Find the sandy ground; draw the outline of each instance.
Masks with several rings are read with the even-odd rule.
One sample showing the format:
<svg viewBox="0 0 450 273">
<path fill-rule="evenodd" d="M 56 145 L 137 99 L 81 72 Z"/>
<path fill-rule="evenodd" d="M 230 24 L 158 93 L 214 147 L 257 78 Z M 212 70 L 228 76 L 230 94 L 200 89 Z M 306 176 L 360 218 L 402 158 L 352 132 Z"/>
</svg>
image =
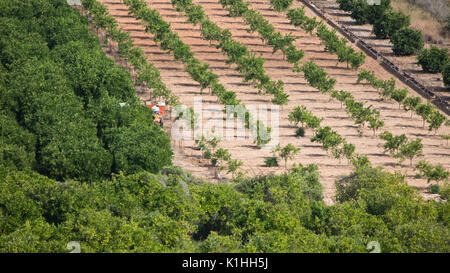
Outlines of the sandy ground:
<svg viewBox="0 0 450 273">
<path fill-rule="evenodd" d="M 391 171 L 397 170 L 408 175 L 408 183 L 422 191 L 428 186 L 425 180 L 414 178 L 414 171 L 406 160 L 401 167 L 397 165 L 397 160 L 383 153 L 383 141 L 374 135 L 370 129 L 365 129 L 361 137 L 358 132 L 358 128 L 341 107 L 339 102 L 333 100 L 308 85 L 301 73 L 292 72 L 292 67 L 283 57 L 279 51 L 273 55 L 271 47 L 264 45 L 256 33 L 247 33 L 247 27 L 241 18 L 231 18 L 216 0 L 194 0 L 196 4 L 201 4 L 208 16 L 222 28 L 229 28 L 234 39 L 244 44 L 250 49 L 262 55 L 266 60 L 264 67 L 273 80 L 282 80 L 285 84 L 285 92 L 289 94 L 289 103 L 281 109 L 279 121 L 279 141 L 282 146 L 291 143 L 302 150 L 290 163 L 315 164 L 319 167 L 321 182 L 324 186 L 325 203 L 332 204 L 335 190 L 334 182 L 353 171 L 346 159 L 338 160 L 327 154 L 318 143 L 311 143 L 312 131 L 307 130 L 304 138 L 295 138 L 295 129 L 288 121 L 287 117 L 294 107 L 303 104 L 316 115 L 324 118 L 322 125 L 328 125 L 356 146 L 357 152 L 368 156 L 373 165 L 383 167 Z M 346 64 L 337 64 L 337 57 L 324 51 L 319 39 L 308 34 L 299 28 L 290 25 L 284 13 L 278 13 L 270 8 L 269 0 L 252 1 L 252 8 L 260 12 L 282 33 L 291 33 L 297 37 L 294 45 L 305 50 L 305 60 L 313 59 L 332 76 L 337 79 L 336 89 L 350 91 L 358 101 L 365 101 L 381 111 L 381 119 L 386 123 L 384 128 L 396 135 L 404 133 L 410 138 L 422 138 L 424 159 L 432 163 L 442 163 L 448 170 L 450 166 L 450 147 L 437 135 L 423 127 L 421 118 L 399 109 L 396 102 L 380 101 L 377 91 L 370 86 L 356 83 L 357 72 L 346 68 Z M 196 57 L 210 65 L 214 73 L 220 76 L 220 81 L 227 89 L 236 91 L 238 99 L 247 105 L 271 105 L 271 96 L 257 94 L 257 90 L 250 85 L 242 82 L 243 78 L 234 70 L 235 66 L 225 64 L 226 57 L 217 49 L 202 38 L 199 26 L 186 23 L 186 17 L 174 10 L 169 0 L 147 1 L 150 7 L 158 10 L 166 21 L 171 23 L 172 30 L 178 33 L 183 42 L 189 44 Z M 175 61 L 170 53 L 163 52 L 153 41 L 151 34 L 145 33 L 141 24 L 128 14 L 127 7 L 118 0 L 103 1 L 122 28 L 129 32 L 137 45 L 141 46 L 148 57 L 160 71 L 163 81 L 178 96 L 184 105 L 193 106 L 195 96 L 201 96 L 205 107 L 217 105 L 217 99 L 213 96 L 208 95 L 208 90 L 201 91 L 199 85 L 193 81 L 181 62 Z M 264 168 L 264 159 L 271 155 L 270 148 L 262 149 L 257 148 L 250 139 L 222 140 L 219 146 L 230 150 L 232 157 L 244 161 L 244 169 L 251 175 L 274 173 L 284 172 L 284 163 L 278 168 Z M 216 182 L 213 171 L 201 157 L 193 141 L 185 140 L 181 149 L 178 143 L 172 142 L 175 153 L 174 163 L 193 173 L 197 177 Z M 364 68 L 373 70 L 379 78 L 388 79 L 393 76 L 368 56 Z M 138 95 L 144 100 L 148 100 L 149 94 L 141 91 Z M 167 121 L 165 128 L 170 135 L 171 122 Z M 448 128 L 439 129 L 438 134 L 448 133 Z M 306 8 L 307 16 L 314 16 L 313 12 Z M 293 8 L 303 6 L 298 2 L 294 2 Z M 397 87 L 405 87 L 401 82 L 397 81 Z M 203 117 L 203 125 L 208 121 L 208 117 Z M 411 95 L 418 95 L 413 91 L 408 88 Z M 265 124 L 270 126 L 270 121 Z"/>
</svg>

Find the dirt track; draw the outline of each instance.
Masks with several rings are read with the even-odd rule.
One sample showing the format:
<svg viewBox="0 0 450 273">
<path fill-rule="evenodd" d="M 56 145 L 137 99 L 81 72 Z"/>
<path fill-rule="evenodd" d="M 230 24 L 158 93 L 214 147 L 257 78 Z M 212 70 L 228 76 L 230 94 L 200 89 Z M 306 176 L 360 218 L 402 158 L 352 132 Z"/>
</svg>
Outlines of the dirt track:
<svg viewBox="0 0 450 273">
<path fill-rule="evenodd" d="M 423 189 L 428 185 L 423 179 L 415 179 L 413 170 L 406 161 L 401 167 L 395 165 L 397 160 L 387 154 L 383 155 L 382 140 L 374 136 L 370 129 L 365 129 L 363 137 L 359 137 L 357 127 L 337 101 L 330 101 L 330 97 L 310 87 L 300 73 L 292 73 L 292 67 L 283 57 L 281 53 L 272 54 L 272 49 L 262 43 L 257 34 L 247 33 L 246 26 L 241 18 L 231 18 L 216 0 L 193 0 L 197 4 L 201 4 L 211 19 L 223 28 L 230 28 L 233 38 L 259 53 L 266 59 L 265 68 L 273 80 L 282 80 L 285 84 L 285 92 L 289 94 L 289 104 L 283 108 L 280 117 L 280 145 L 291 143 L 301 148 L 301 153 L 290 163 L 317 164 L 320 171 L 326 202 L 331 204 L 334 193 L 334 181 L 353 170 L 344 159 L 339 161 L 322 150 L 320 145 L 309 141 L 313 133 L 308 129 L 304 138 L 295 138 L 295 128 L 288 123 L 287 116 L 294 107 L 303 104 L 316 115 L 324 118 L 323 125 L 328 125 L 356 146 L 356 151 L 367 156 L 375 166 L 382 166 L 390 170 L 398 170 L 409 173 L 408 184 Z M 377 100 L 379 96 L 375 89 L 363 84 L 356 84 L 357 72 L 346 68 L 345 64 L 336 65 L 337 57 L 323 51 L 320 40 L 289 24 L 284 13 L 277 13 L 270 8 L 269 0 L 252 1 L 252 8 L 259 11 L 282 33 L 292 32 L 298 38 L 294 45 L 305 50 L 305 60 L 313 59 L 337 80 L 336 89 L 349 90 L 358 101 L 366 101 L 381 111 L 381 118 L 385 123 L 385 129 L 396 135 L 404 133 L 410 138 L 422 137 L 424 158 L 431 163 L 442 163 L 448 170 L 450 166 L 450 149 L 440 137 L 422 128 L 422 120 L 415 115 L 411 119 L 409 113 L 398 109 L 398 103 Z M 170 0 L 147 1 L 150 7 L 158 10 L 166 21 L 171 23 L 172 30 L 178 33 L 181 39 L 189 45 L 197 58 L 211 65 L 214 72 L 220 76 L 220 81 L 227 89 L 236 91 L 237 95 L 246 105 L 259 104 L 270 104 L 270 96 L 258 95 L 255 88 L 242 82 L 242 77 L 234 69 L 234 65 L 229 66 L 225 62 L 226 57 L 216 48 L 209 46 L 209 42 L 202 39 L 198 26 L 186 23 L 186 18 L 172 8 Z M 193 106 L 193 97 L 202 95 L 199 86 L 184 70 L 183 64 L 174 60 L 171 54 L 162 52 L 152 39 L 151 35 L 144 32 L 142 25 L 128 14 L 127 8 L 118 0 L 102 1 L 125 30 L 129 31 L 135 42 L 143 48 L 145 53 L 160 71 L 164 82 L 180 99 L 182 103 L 188 106 Z M 264 174 L 272 172 L 278 173 L 284 171 L 284 167 L 276 168 L 264 168 L 264 158 L 271 155 L 269 149 L 257 149 L 251 140 L 222 141 L 220 147 L 229 148 L 233 158 L 244 161 L 244 169 L 248 170 L 250 175 Z M 204 162 L 200 162 L 200 152 L 194 149 L 194 141 L 184 141 L 184 153 L 174 143 L 175 157 L 175 164 L 181 166 L 200 178 L 213 179 L 213 173 Z M 385 79 L 392 77 L 376 62 L 367 56 L 364 68 L 376 71 L 376 76 Z M 217 100 L 205 90 L 202 96 L 204 106 L 215 104 Z M 313 12 L 306 8 L 307 16 L 314 16 Z M 293 7 L 301 7 L 300 3 L 294 1 Z M 141 94 L 143 100 L 148 99 L 148 94 Z M 437 133 L 444 134 L 444 128 Z M 404 86 L 398 81 L 397 87 Z"/>
</svg>

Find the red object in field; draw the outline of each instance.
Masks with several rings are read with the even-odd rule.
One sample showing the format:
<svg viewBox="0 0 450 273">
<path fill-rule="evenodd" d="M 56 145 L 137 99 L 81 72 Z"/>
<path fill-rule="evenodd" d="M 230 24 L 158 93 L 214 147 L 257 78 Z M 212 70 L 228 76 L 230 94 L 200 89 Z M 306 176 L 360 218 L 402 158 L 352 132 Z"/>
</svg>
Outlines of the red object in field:
<svg viewBox="0 0 450 273">
<path fill-rule="evenodd" d="M 159 111 L 161 116 L 164 116 L 165 112 L 165 106 L 161 105 L 157 106 L 159 107 Z M 154 105 L 152 104 L 148 105 L 145 105 L 151 109 Z"/>
</svg>

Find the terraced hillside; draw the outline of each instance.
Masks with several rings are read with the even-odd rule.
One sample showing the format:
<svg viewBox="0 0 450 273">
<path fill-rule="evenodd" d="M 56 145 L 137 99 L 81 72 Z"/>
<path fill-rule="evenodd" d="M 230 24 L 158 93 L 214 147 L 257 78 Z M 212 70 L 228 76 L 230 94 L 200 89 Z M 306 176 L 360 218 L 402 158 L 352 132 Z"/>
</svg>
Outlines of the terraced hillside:
<svg viewBox="0 0 450 273">
<path fill-rule="evenodd" d="M 334 191 L 334 182 L 354 169 L 345 159 L 339 160 L 324 151 L 321 145 L 310 140 L 313 135 L 312 130 L 307 130 L 303 138 L 295 137 L 295 127 L 288 122 L 288 115 L 296 106 L 304 105 L 315 115 L 323 119 L 322 126 L 329 126 L 348 141 L 356 146 L 356 152 L 367 156 L 373 165 L 384 167 L 389 170 L 397 170 L 408 173 L 408 183 L 419 188 L 426 188 L 426 180 L 414 178 L 413 168 L 406 162 L 401 166 L 395 164 L 399 161 L 383 151 L 383 141 L 367 127 L 360 136 L 358 127 L 341 106 L 340 102 L 310 86 L 301 73 L 293 72 L 293 65 L 286 61 L 280 51 L 273 53 L 272 47 L 265 44 L 257 33 L 248 33 L 249 27 L 241 17 L 231 18 L 227 12 L 217 0 L 194 0 L 193 2 L 202 6 L 206 14 L 221 28 L 229 28 L 234 40 L 239 42 L 259 54 L 266 60 L 264 67 L 268 75 L 274 80 L 284 81 L 284 90 L 289 96 L 289 103 L 282 107 L 280 114 L 279 141 L 282 146 L 290 143 L 302 149 L 292 162 L 304 164 L 312 163 L 318 165 L 321 176 L 320 180 L 325 187 L 324 194 L 327 202 L 331 204 Z M 350 91 L 356 101 L 366 102 L 380 111 L 380 117 L 385 124 L 381 131 L 387 130 L 396 135 L 404 133 L 409 139 L 418 138 L 422 140 L 424 158 L 431 163 L 442 163 L 447 170 L 450 166 L 450 147 L 437 135 L 449 133 L 448 127 L 439 129 L 436 135 L 423 127 L 421 118 L 401 110 L 396 102 L 379 100 L 378 91 L 366 84 L 357 83 L 358 71 L 347 68 L 345 64 L 339 64 L 336 56 L 324 51 L 320 39 L 290 24 L 285 12 L 279 13 L 272 8 L 269 0 L 251 1 L 250 8 L 259 12 L 282 34 L 292 33 L 296 38 L 294 45 L 305 52 L 304 61 L 313 60 L 331 76 L 337 80 L 335 89 Z M 183 42 L 189 45 L 197 58 L 210 65 L 213 72 L 219 76 L 219 80 L 227 89 L 236 91 L 237 97 L 246 105 L 272 105 L 271 96 L 258 94 L 258 90 L 250 84 L 243 81 L 243 77 L 235 70 L 235 64 L 226 64 L 226 56 L 202 37 L 200 27 L 187 22 L 187 17 L 173 7 L 170 0 L 148 0 L 148 7 L 157 10 L 166 22 L 171 23 L 171 29 L 178 34 Z M 215 96 L 209 95 L 207 90 L 201 91 L 200 85 L 191 78 L 180 61 L 175 61 L 171 53 L 164 52 L 154 41 L 152 35 L 146 32 L 142 22 L 130 15 L 128 7 L 120 0 L 101 0 L 112 16 L 116 18 L 122 28 L 131 34 L 137 45 L 141 46 L 145 54 L 160 71 L 163 81 L 179 97 L 180 102 L 188 106 L 194 106 L 194 96 L 202 96 L 204 108 L 216 106 L 220 109 Z M 253 175 L 284 171 L 284 167 L 270 168 L 264 167 L 264 158 L 271 156 L 270 147 L 260 149 L 249 140 L 223 140 L 219 146 L 229 149 L 233 157 L 244 162 L 243 168 Z M 212 170 L 201 158 L 201 153 L 196 149 L 194 141 L 183 141 L 183 149 L 172 143 L 176 154 L 174 164 L 181 166 L 197 176 L 208 179 L 214 179 Z M 366 63 L 360 68 L 375 71 L 375 77 L 387 80 L 392 76 L 373 59 L 366 57 Z M 149 100 L 149 93 L 139 94 L 144 101 Z M 314 16 L 313 12 L 306 7 L 305 11 L 308 16 Z M 301 3 L 294 1 L 293 8 L 302 7 Z M 171 122 L 167 122 L 165 127 L 170 134 Z M 397 88 L 408 88 L 398 81 Z M 418 96 L 412 90 L 408 89 L 411 96 Z M 208 117 L 203 117 L 203 123 L 208 122 Z M 275 127 L 272 134 L 278 134 Z"/>
<path fill-rule="evenodd" d="M 339 4 L 334 0 L 314 0 L 308 2 L 312 3 L 323 10 L 330 19 L 345 27 L 354 34 L 357 38 L 362 40 L 389 59 L 393 63 L 399 67 L 405 72 L 413 77 L 424 86 L 442 99 L 448 103 L 450 100 L 448 89 L 444 86 L 441 74 L 425 73 L 417 63 L 417 55 L 407 56 L 395 56 L 392 52 L 392 45 L 389 39 L 377 39 L 375 35 L 372 32 L 372 25 L 367 24 L 363 25 L 355 24 L 355 20 L 350 17 L 348 12 L 339 9 Z M 450 48 L 450 44 L 447 38 L 442 44 L 435 44 L 440 48 Z M 428 46 L 433 45 L 431 42 L 425 41 Z"/>
</svg>

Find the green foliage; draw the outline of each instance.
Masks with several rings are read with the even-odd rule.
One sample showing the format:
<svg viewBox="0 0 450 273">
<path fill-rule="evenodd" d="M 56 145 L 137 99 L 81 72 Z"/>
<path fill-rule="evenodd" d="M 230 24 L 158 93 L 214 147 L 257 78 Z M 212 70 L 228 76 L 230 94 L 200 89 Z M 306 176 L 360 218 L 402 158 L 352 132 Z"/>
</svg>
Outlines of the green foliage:
<svg viewBox="0 0 450 273">
<path fill-rule="evenodd" d="M 299 66 L 296 64 L 293 70 L 295 72 L 304 72 L 305 77 L 308 82 L 311 86 L 316 88 L 323 93 L 331 92 L 334 87 L 336 80 L 326 73 L 325 71 L 312 61 L 311 61 Z"/>
<path fill-rule="evenodd" d="M 429 187 L 429 189 L 430 193 L 435 194 L 439 194 L 440 190 L 439 185 L 435 184 L 431 184 Z"/>
<path fill-rule="evenodd" d="M 6 113 L 1 115 L 2 128 L 0 132 L 1 150 L 1 163 L 11 169 L 32 169 L 60 181 L 71 179 L 86 181 L 100 180 L 110 176 L 111 172 L 126 171 L 114 166 L 116 153 L 111 150 L 114 137 L 120 137 L 120 132 L 128 130 L 133 123 L 152 124 L 150 110 L 137 107 L 138 103 L 133 82 L 127 71 L 114 65 L 114 61 L 106 57 L 97 38 L 92 34 L 86 18 L 62 1 L 43 1 L 10 1 L 0 23 L 15 31 L 0 37 L 2 69 L 0 78 L 4 78 L 5 94 L 2 89 L 1 101 Z M 93 1 L 84 3 L 95 11 L 94 26 L 112 35 L 117 26 L 102 6 Z M 168 143 L 167 135 L 148 130 L 144 140 L 135 135 L 128 136 L 128 142 L 134 147 L 138 141 L 145 146 L 157 137 L 160 141 Z M 132 48 L 127 56 L 137 64 L 141 62 L 142 51 Z M 121 158 L 135 158 L 130 149 L 120 149 Z M 157 155 L 161 150 L 156 144 L 151 150 Z M 3 135 L 13 133 L 18 137 L 14 140 Z M 149 168 L 148 171 L 158 172 L 161 167 L 156 163 L 157 168 Z M 168 146 L 162 145 L 165 153 L 171 153 Z M 31 6 L 33 12 L 19 13 Z M 124 101 L 130 106 L 122 108 L 118 105 Z M 170 164 L 169 160 L 163 159 L 164 165 Z M 149 166 L 140 166 L 139 171 Z M 20 21 L 17 16 L 25 16 Z"/>
<path fill-rule="evenodd" d="M 277 157 L 269 157 L 264 160 L 265 166 L 266 167 L 277 167 L 279 166 L 278 163 Z"/>
<path fill-rule="evenodd" d="M 35 166 L 36 157 L 35 153 L 36 147 L 36 136 L 18 124 L 14 117 L 8 116 L 0 112 L 0 165 L 13 170 L 16 169 L 31 169 Z"/>
<path fill-rule="evenodd" d="M 374 134 L 375 136 L 377 131 L 378 130 L 384 126 L 384 121 L 380 120 L 380 112 L 377 110 L 373 110 L 372 116 L 368 117 L 369 125 L 368 127 L 373 130 Z"/>
<path fill-rule="evenodd" d="M 339 3 L 339 8 L 343 10 L 348 12 L 351 11 L 352 11 L 353 6 L 353 2 L 355 1 L 351 0 L 337 0 L 338 5 Z"/>
<path fill-rule="evenodd" d="M 445 135 L 443 134 L 442 134 L 438 136 L 442 137 L 441 138 L 447 141 L 447 145 L 448 147 L 448 142 L 450 139 L 450 134 Z"/>
<path fill-rule="evenodd" d="M 345 100 L 346 112 L 350 115 L 354 122 L 364 128 L 366 123 L 372 121 L 370 129 L 371 128 L 376 130 L 383 126 L 384 123 L 378 119 L 380 115 L 377 110 L 372 108 L 372 105 L 365 107 L 363 102 L 358 102 L 352 99 Z"/>
<path fill-rule="evenodd" d="M 317 29 L 317 35 L 322 41 L 325 46 L 325 50 L 337 55 L 339 62 L 347 62 L 347 69 L 349 63 L 352 69 L 356 69 L 363 65 L 365 61 L 365 57 L 364 53 L 360 52 L 356 52 L 351 46 L 346 45 L 348 41 L 344 38 L 340 39 L 336 34 L 336 30 L 333 29 L 331 30 L 328 29 L 325 24 L 320 24 Z"/>
<path fill-rule="evenodd" d="M 118 175 L 111 180 L 84 184 L 71 181 L 60 183 L 37 174 L 14 171 L 0 174 L 0 204 L 3 220 L 0 224 L 0 252 L 66 252 L 67 242 L 74 240 L 80 243 L 82 252 L 317 252 L 366 252 L 366 243 L 373 240 L 379 241 L 383 252 L 431 252 L 448 251 L 446 221 L 439 220 L 445 212 L 445 204 L 422 202 L 413 189 L 404 183 L 403 177 L 367 167 L 359 169 L 338 183 L 338 204 L 330 206 L 323 205 L 322 188 L 317 167 L 297 165 L 286 174 L 237 179 L 236 185 L 201 183 L 177 168 L 163 169 L 159 176 L 144 172 L 128 176 Z"/>
<path fill-rule="evenodd" d="M 449 183 L 445 183 L 444 185 L 439 187 L 440 191 L 440 196 L 443 200 L 447 200 L 448 201 L 450 197 L 450 185 Z"/>
<path fill-rule="evenodd" d="M 79 34 L 85 42 L 50 35 L 45 38 L 38 32 L 28 33 L 27 29 L 40 29 L 32 20 L 45 17 L 60 7 L 61 16 L 75 17 L 77 12 L 61 0 L 17 1 L 0 2 L 0 24 L 9 23 L 13 28 L 0 28 L 0 32 L 12 29 L 27 30 L 24 35 L 13 32 L 8 36 L 0 35 L 0 102 L 2 106 L 0 123 L 0 252 L 67 252 L 67 243 L 74 240 L 80 243 L 82 252 L 318 252 L 367 252 L 368 241 L 379 241 L 382 252 L 449 252 L 448 203 L 422 200 L 412 187 L 407 186 L 403 176 L 370 167 L 367 157 L 355 154 L 355 148 L 328 127 L 320 128 L 320 119 L 310 114 L 304 123 L 314 129 L 316 140 L 337 155 L 344 155 L 352 161 L 356 171 L 337 182 L 337 204 L 324 205 L 318 167 L 314 165 L 294 165 L 284 174 L 246 178 L 239 174 L 240 161 L 231 159 L 228 150 L 218 147 L 218 138 L 202 139 L 197 145 L 210 149 L 209 158 L 228 162 L 228 170 L 236 178 L 230 183 L 203 183 L 177 167 L 162 168 L 164 162 L 170 164 L 170 150 L 167 135 L 151 123 L 151 112 L 134 97 L 128 97 L 130 83 L 122 71 L 115 75 L 113 65 L 98 53 L 89 52 L 101 49 L 98 43 L 90 45 L 88 35 L 80 30 Z M 89 78 L 86 83 L 79 83 L 76 76 L 66 75 L 65 67 L 88 73 L 90 64 L 99 79 Z M 239 14 L 248 10 L 248 5 L 241 1 L 221 0 Z M 138 0 L 124 0 L 137 11 L 136 16 L 144 17 L 148 10 L 140 10 L 146 4 Z M 225 99 L 236 99 L 214 82 L 212 90 Z M 102 28 L 112 24 L 104 17 L 95 20 L 95 27 Z M 91 60 L 73 59 L 79 49 L 86 58 L 96 58 L 98 65 Z M 258 128 L 259 123 L 244 115 L 250 129 Z M 447 184 L 442 186 L 440 194 L 444 200 L 449 198 Z M 96 6 L 96 0 L 83 0 L 86 10 Z M 50 170 L 57 181 L 34 171 Z M 289 159 L 295 149 L 292 145 L 284 154 Z M 54 41 L 54 48 L 46 47 L 47 39 Z M 68 165 L 67 169 L 52 169 L 59 164 Z M 127 98 L 127 107 L 120 107 L 123 98 Z M 4 19 L 12 14 L 21 20 Z M 167 24 L 161 24 L 166 36 L 168 32 Z M 123 81 L 123 85 L 115 86 L 114 81 Z M 70 60 L 76 60 L 80 67 L 72 64 Z M 405 147 L 414 142 L 405 140 Z M 150 169 L 158 174 L 141 171 Z M 112 168 L 118 174 L 109 175 Z M 111 72 L 107 76 L 98 71 Z M 40 164 L 44 158 L 50 163 Z M 77 180 L 91 180 L 82 184 Z"/>
<path fill-rule="evenodd" d="M 425 104 L 420 104 L 415 107 L 415 111 L 417 115 L 421 116 L 423 120 L 423 126 L 425 126 L 425 122 L 430 116 L 433 112 L 433 106 L 428 102 Z"/>
<path fill-rule="evenodd" d="M 398 153 L 401 146 L 407 142 L 407 138 L 405 134 L 402 134 L 398 136 L 394 136 L 388 131 L 384 131 L 379 137 L 387 142 L 383 145 L 384 151 L 385 152 L 389 152 L 393 156 Z"/>
<path fill-rule="evenodd" d="M 288 9 L 292 4 L 293 0 L 270 0 L 270 2 L 273 8 L 278 11 L 284 11 Z"/>
<path fill-rule="evenodd" d="M 400 162 L 402 162 L 405 158 L 410 160 L 410 164 L 412 167 L 412 162 L 414 157 L 424 156 L 422 152 L 423 144 L 421 143 L 421 139 L 418 138 L 410 141 L 401 146 L 399 151 L 400 153 L 396 156 L 400 157 Z"/>
<path fill-rule="evenodd" d="M 413 198 L 413 192 L 412 188 L 408 187 L 405 182 L 403 177 L 399 174 L 392 174 L 377 168 L 367 167 L 356 168 L 356 171 L 350 175 L 336 182 L 337 191 L 336 198 L 340 203 L 349 202 L 363 202 L 365 205 L 366 211 L 375 215 L 385 214 L 397 202 L 404 198 Z"/>
<path fill-rule="evenodd" d="M 171 165 L 172 153 L 170 146 L 170 141 L 167 135 L 158 126 L 154 126 L 152 123 L 146 124 L 133 124 L 128 127 L 123 127 L 116 130 L 109 135 L 111 139 L 110 144 L 111 149 L 114 159 L 113 168 L 113 172 L 117 173 L 122 170 L 125 174 L 136 173 L 145 170 L 152 172 L 157 172 L 165 166 Z"/>
<path fill-rule="evenodd" d="M 422 117 L 423 123 L 423 127 L 425 127 L 425 122 L 428 122 L 430 131 L 434 129 L 436 133 L 439 128 L 446 122 L 446 118 L 436 109 L 432 106 L 430 102 L 422 103 L 421 97 L 407 97 L 407 89 L 395 89 L 395 80 L 392 78 L 386 81 L 375 78 L 373 71 L 368 71 L 362 68 L 359 74 L 357 82 L 366 81 L 372 86 L 376 88 L 380 91 L 380 96 L 384 99 L 386 98 L 396 100 L 399 104 L 399 108 L 403 103 L 403 109 L 406 111 L 411 111 L 411 118 L 413 113 L 413 112 Z M 375 120 L 376 112 L 373 112 L 370 120 Z M 332 93 L 332 97 L 337 97 L 337 92 Z"/>
<path fill-rule="evenodd" d="M 429 124 L 429 130 L 430 132 L 433 128 L 435 131 L 435 135 L 437 131 L 442 125 L 446 121 L 446 117 L 442 114 L 441 114 L 439 110 L 435 109 L 433 109 L 433 110 L 429 116 L 428 115 L 427 121 Z"/>
<path fill-rule="evenodd" d="M 393 90 L 393 91 L 390 95 L 390 97 L 396 101 L 399 105 L 399 109 L 406 98 L 407 96 L 407 89 L 405 88 L 403 89 L 397 89 Z"/>
<path fill-rule="evenodd" d="M 448 63 L 449 59 L 448 54 L 448 49 L 444 48 L 440 49 L 437 47 L 433 46 L 429 49 L 422 49 L 417 57 L 418 63 L 422 68 L 424 72 L 431 73 L 439 73 L 443 71 L 444 66 Z"/>
<path fill-rule="evenodd" d="M 264 127 L 262 123 L 258 120 L 256 124 L 256 137 L 254 141 L 260 148 L 271 141 L 271 135 L 270 137 L 271 129 L 270 127 Z"/>
<path fill-rule="evenodd" d="M 390 0 L 381 0 L 377 2 L 370 0 L 338 0 L 339 8 L 344 10 L 350 12 L 351 18 L 355 19 L 358 24 L 363 24 L 368 23 L 373 24 L 379 19 L 386 13 L 390 11 Z"/>
<path fill-rule="evenodd" d="M 288 11 L 287 16 L 290 21 L 292 25 L 301 27 L 303 29 L 307 32 L 311 34 L 312 34 L 312 31 L 322 24 L 322 22 L 316 21 L 315 17 L 311 18 L 305 15 L 304 8 L 305 7 L 301 7 L 303 8 L 291 9 Z"/>
<path fill-rule="evenodd" d="M 300 122 L 303 128 L 306 125 L 307 128 L 311 128 L 314 129 L 319 127 L 321 122 L 323 119 L 315 116 L 303 105 L 302 105 L 294 108 L 294 109 L 288 116 L 288 120 L 296 126 L 297 126 Z"/>
<path fill-rule="evenodd" d="M 188 239 L 188 234 L 194 231 L 192 223 L 198 216 L 191 198 L 183 190 L 181 177 L 176 175 L 156 176 L 146 173 L 126 177 L 121 175 L 110 181 L 96 182 L 88 186 L 77 182 L 60 183 L 35 174 L 19 173 L 11 173 L 1 179 L 2 188 L 0 192 L 3 215 L 8 215 L 1 224 L 0 248 L 2 252 L 65 252 L 66 243 L 73 240 L 80 242 L 82 252 L 136 252 L 149 251 L 156 252 L 171 249 L 175 251 L 183 249 L 187 251 L 192 247 Z M 25 235 L 30 235 L 31 242 L 26 240 Z"/>
<path fill-rule="evenodd" d="M 311 114 L 307 109 L 306 106 L 302 105 L 303 106 L 298 106 L 294 108 L 294 109 L 288 116 L 288 120 L 296 126 L 297 126 L 299 122 L 302 124 L 302 128 L 303 127 L 305 122 L 306 122 L 308 115 L 312 115 Z"/>
<path fill-rule="evenodd" d="M 216 231 L 212 231 L 204 241 L 202 241 L 199 247 L 199 251 L 203 253 L 223 253 L 238 252 L 242 247 L 239 241 L 239 239 L 232 236 L 227 236 L 219 235 Z"/>
<path fill-rule="evenodd" d="M 424 45 L 420 31 L 409 28 L 402 28 L 393 34 L 390 40 L 393 45 L 393 51 L 395 55 L 400 56 L 408 56 L 414 54 L 423 48 Z"/>
<path fill-rule="evenodd" d="M 421 102 L 421 98 L 419 97 L 408 97 L 404 99 L 403 103 L 403 107 L 405 111 L 411 111 L 411 116 L 412 114 L 416 108 Z"/>
<path fill-rule="evenodd" d="M 420 174 L 426 178 L 428 183 L 432 181 L 434 181 L 438 183 L 448 181 L 449 173 L 450 175 L 449 171 L 445 170 L 442 164 L 433 165 L 429 163 L 424 160 L 421 160 L 415 167 L 419 170 Z"/>
<path fill-rule="evenodd" d="M 244 174 L 240 170 L 243 165 L 243 161 L 232 159 L 230 152 L 226 149 L 222 148 L 217 148 L 221 140 L 217 137 L 213 136 L 205 137 L 203 134 L 200 138 L 195 140 L 195 142 L 200 150 L 202 151 L 202 157 L 209 159 L 212 166 L 216 171 L 221 171 L 227 169 L 227 173 L 231 173 L 233 179 Z"/>
<path fill-rule="evenodd" d="M 352 94 L 350 92 L 342 90 L 338 91 L 336 90 L 332 90 L 331 92 L 331 96 L 339 101 L 340 101 L 341 105 L 341 109 L 347 99 L 355 100 Z"/>
<path fill-rule="evenodd" d="M 290 34 L 283 35 L 279 32 L 275 32 L 275 28 L 258 12 L 249 8 L 249 3 L 242 0 L 235 0 L 231 1 L 225 0 L 219 0 L 220 4 L 229 11 L 229 15 L 233 17 L 241 16 L 249 27 L 249 32 L 258 32 L 259 35 L 262 41 L 273 48 L 273 53 L 280 51 L 282 52 L 284 57 L 287 57 L 288 63 L 296 64 L 304 55 L 303 50 L 297 50 L 293 43 L 297 39 Z M 276 5 L 276 9 L 284 10 L 284 7 L 288 8 L 290 6 L 291 0 L 275 0 L 270 3 Z"/>
<path fill-rule="evenodd" d="M 285 162 L 285 167 L 287 170 L 287 161 L 289 160 L 293 160 L 296 154 L 297 154 L 300 152 L 300 148 L 296 147 L 289 143 L 285 146 L 284 147 L 280 147 L 278 144 L 273 151 L 274 153 L 278 152 L 280 158 L 281 157 Z"/>
<path fill-rule="evenodd" d="M 448 63 L 444 66 L 442 74 L 443 78 L 444 85 L 447 87 L 449 87 L 450 85 L 450 63 Z"/>
<path fill-rule="evenodd" d="M 305 133 L 305 129 L 303 127 L 299 127 L 296 131 L 295 135 L 298 137 L 304 137 Z"/>
<path fill-rule="evenodd" d="M 239 105 L 241 101 L 236 98 L 236 93 L 230 90 L 226 90 L 224 86 L 219 83 L 217 75 L 210 70 L 209 65 L 195 58 L 189 46 L 182 41 L 177 34 L 170 29 L 170 25 L 163 18 L 157 10 L 148 7 L 146 2 L 141 0 L 125 0 L 124 3 L 128 6 L 129 12 L 144 23 L 146 32 L 151 32 L 154 36 L 154 41 L 160 46 L 162 50 L 173 53 L 175 59 L 183 62 L 186 70 L 194 80 L 200 84 L 202 90 L 209 87 L 212 94 L 216 95 L 222 104 L 227 105 Z M 235 62 L 238 66 L 237 70 L 244 76 L 245 82 L 251 82 L 255 85 L 263 88 L 266 92 L 280 95 L 273 101 L 282 105 L 287 103 L 287 95 L 282 95 L 282 82 L 277 82 L 269 81 L 267 76 L 263 67 L 264 60 L 260 58 L 256 58 L 254 53 L 250 54 L 245 46 L 234 41 L 229 30 L 221 30 L 218 26 L 208 19 L 200 6 L 193 4 L 191 0 L 185 1 L 172 1 L 172 3 L 177 10 L 186 12 L 191 23 L 200 23 L 202 26 L 202 35 L 211 41 L 215 40 L 219 43 L 218 47 L 229 57 L 228 63 Z M 256 135 L 258 145 L 264 145 L 268 138 L 270 142 L 270 128 L 266 128 L 260 121 L 250 126 L 261 128 L 265 136 L 261 136 L 259 129 Z M 247 7 L 246 5 L 240 5 L 238 14 L 241 15 Z"/>
<path fill-rule="evenodd" d="M 375 21 L 373 27 L 373 32 L 377 37 L 382 39 L 389 38 L 400 29 L 409 27 L 410 23 L 410 17 L 399 12 L 395 12 L 391 10 L 387 10 L 384 14 Z"/>
<path fill-rule="evenodd" d="M 332 152 L 337 151 L 338 147 L 340 144 L 344 144 L 345 140 L 345 139 L 341 137 L 338 133 L 332 130 L 329 126 L 324 126 L 326 127 L 318 128 L 316 131 L 313 137 L 312 139 L 311 137 L 311 142 L 317 142 L 321 143 L 324 150 L 327 151 L 332 150 Z"/>
</svg>

